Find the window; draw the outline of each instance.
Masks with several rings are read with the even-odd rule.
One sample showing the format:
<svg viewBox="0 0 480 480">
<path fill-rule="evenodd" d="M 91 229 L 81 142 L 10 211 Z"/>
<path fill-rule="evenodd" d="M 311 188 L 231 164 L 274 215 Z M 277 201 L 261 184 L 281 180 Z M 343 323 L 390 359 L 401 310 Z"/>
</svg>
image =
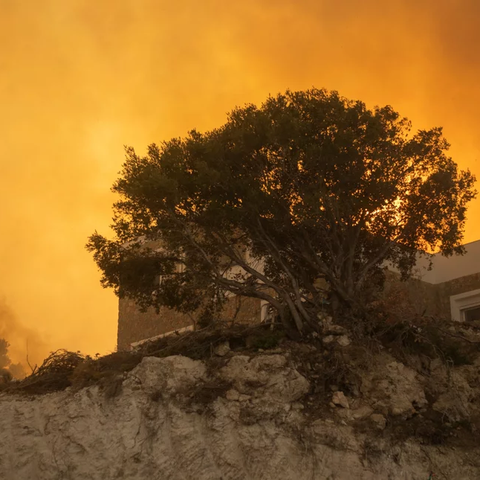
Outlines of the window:
<svg viewBox="0 0 480 480">
<path fill-rule="evenodd" d="M 480 306 L 475 306 L 477 307 L 470 308 L 463 310 L 464 321 L 471 322 L 480 320 Z"/>
<path fill-rule="evenodd" d="M 480 320 L 480 289 L 478 289 L 456 295 L 450 296 L 451 315 L 453 320 L 464 322 L 471 322 L 476 320 Z"/>
<path fill-rule="evenodd" d="M 174 269 L 172 273 L 175 274 L 181 274 L 185 272 L 186 270 L 185 263 L 183 262 L 184 261 L 180 261 L 175 263 Z M 155 277 L 154 284 L 157 285 L 162 285 L 164 277 L 163 275 L 156 275 Z M 181 258 L 182 260 L 186 257 L 182 253 Z M 160 249 L 156 251 L 161 251 Z"/>
</svg>

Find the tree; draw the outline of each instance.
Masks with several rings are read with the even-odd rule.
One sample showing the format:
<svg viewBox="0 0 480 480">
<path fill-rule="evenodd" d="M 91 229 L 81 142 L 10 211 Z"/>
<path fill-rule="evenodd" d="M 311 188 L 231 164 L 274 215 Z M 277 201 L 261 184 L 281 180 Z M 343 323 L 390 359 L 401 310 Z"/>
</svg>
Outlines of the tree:
<svg viewBox="0 0 480 480">
<path fill-rule="evenodd" d="M 3 379 L 4 383 L 12 378 L 21 379 L 25 377 L 25 371 L 23 367 L 20 363 L 12 363 L 10 358 L 8 354 L 8 350 L 10 346 L 9 342 L 1 337 L 0 340 L 0 378 Z"/>
<path fill-rule="evenodd" d="M 224 300 L 225 291 L 265 300 L 275 308 L 287 328 L 300 332 L 318 328 L 317 316 L 327 293 L 337 308 L 361 311 L 375 285 L 381 285 L 383 264 L 390 261 L 407 277 L 410 273 L 418 252 L 440 251 L 446 255 L 461 253 L 467 203 L 475 196 L 473 175 L 468 171 L 459 171 L 456 164 L 446 153 L 449 146 L 439 128 L 411 133 L 411 123 L 388 106 L 368 109 L 363 102 L 345 99 L 336 92 L 314 89 L 303 92 L 290 92 L 270 98 L 260 107 L 250 105 L 233 110 L 223 126 L 205 134 L 193 130 L 185 137 L 149 146 L 147 156 L 138 156 L 132 148 L 127 148 L 122 173 L 112 189 L 121 196 L 114 206 L 114 240 L 109 240 L 95 232 L 86 244 L 103 274 L 102 285 L 113 288 L 120 297 L 127 295 L 143 306 L 169 306 L 189 311 Z M 153 282 L 160 275 L 163 282 Z M 317 279 L 324 279 L 325 289 Z"/>
<path fill-rule="evenodd" d="M 9 343 L 4 339 L 0 338 L 0 369 L 3 369 L 9 366 L 11 362 L 9 357 L 8 354 Z"/>
</svg>

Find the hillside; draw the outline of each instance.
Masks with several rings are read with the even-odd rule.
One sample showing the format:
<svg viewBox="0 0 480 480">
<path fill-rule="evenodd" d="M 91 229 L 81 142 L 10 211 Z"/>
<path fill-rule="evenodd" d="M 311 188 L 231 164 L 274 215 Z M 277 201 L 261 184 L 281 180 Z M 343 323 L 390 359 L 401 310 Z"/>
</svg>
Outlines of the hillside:
<svg viewBox="0 0 480 480">
<path fill-rule="evenodd" d="M 145 347 L 143 353 L 115 354 L 108 359 L 80 359 L 74 367 L 58 354 L 56 367 L 25 383 L 10 385 L 0 397 L 0 477 L 13 480 L 124 479 L 278 479 L 428 479 L 432 471 L 438 479 L 480 479 L 479 421 L 480 417 L 480 365 L 477 330 L 449 326 L 444 332 L 451 340 L 448 357 L 426 337 L 429 328 L 412 325 L 382 334 L 383 342 L 371 347 L 351 339 L 339 325 L 327 324 L 324 337 L 308 343 L 295 343 L 282 338 L 281 333 L 262 328 L 198 335 L 190 334 Z M 68 373 L 69 386 L 60 388 L 61 364 Z M 56 373 L 55 382 L 46 383 L 46 376 Z M 182 356 L 175 349 L 180 346 L 186 350 Z"/>
</svg>

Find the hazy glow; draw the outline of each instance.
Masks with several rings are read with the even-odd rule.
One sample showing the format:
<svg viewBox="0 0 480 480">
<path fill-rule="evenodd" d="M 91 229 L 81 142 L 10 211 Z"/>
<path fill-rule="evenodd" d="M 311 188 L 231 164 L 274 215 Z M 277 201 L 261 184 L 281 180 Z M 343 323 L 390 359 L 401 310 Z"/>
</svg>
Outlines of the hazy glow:
<svg viewBox="0 0 480 480">
<path fill-rule="evenodd" d="M 476 0 L 380 1 L 274 0 L 217 1 L 105 0 L 96 3 L 89 0 L 0 0 L 0 128 L 2 143 L 0 154 L 0 197 L 1 219 L 0 254 L 0 291 L 22 328 L 16 338 L 15 355 L 20 357 L 24 337 L 38 335 L 50 349 L 62 347 L 89 353 L 112 351 L 116 342 L 116 298 L 98 285 L 99 274 L 84 247 L 87 236 L 97 229 L 105 234 L 110 221 L 113 197 L 109 190 L 123 162 L 123 144 L 132 145 L 141 153 L 149 143 L 185 134 L 188 129 L 206 130 L 220 124 L 232 106 L 260 102 L 270 93 L 315 86 L 339 90 L 344 96 L 365 100 L 370 106 L 388 103 L 412 120 L 415 128 L 442 125 L 452 146 L 452 155 L 462 167 L 470 167 L 480 178 L 479 141 L 480 3 Z M 480 238 L 480 201 L 470 208 L 466 241 Z"/>
</svg>

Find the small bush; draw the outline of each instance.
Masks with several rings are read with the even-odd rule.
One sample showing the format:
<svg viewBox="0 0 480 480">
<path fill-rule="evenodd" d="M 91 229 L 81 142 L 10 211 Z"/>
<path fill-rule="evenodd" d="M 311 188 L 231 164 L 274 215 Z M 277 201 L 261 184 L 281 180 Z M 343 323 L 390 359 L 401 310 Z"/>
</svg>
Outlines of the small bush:
<svg viewBox="0 0 480 480">
<path fill-rule="evenodd" d="M 449 333 L 440 322 L 435 322 L 429 319 L 420 317 L 409 321 L 404 321 L 389 325 L 377 326 L 375 335 L 383 345 L 391 349 L 393 353 L 397 353 L 402 356 L 409 355 L 424 355 L 432 359 L 437 358 L 441 358 L 444 362 L 455 366 L 466 365 L 471 365 L 478 354 L 478 345 L 459 335 Z"/>
<path fill-rule="evenodd" d="M 85 361 L 85 357 L 77 352 L 72 352 L 61 349 L 51 353 L 43 362 L 41 366 L 33 371 L 32 374 L 21 381 L 11 385 L 8 391 L 36 394 L 42 394 L 65 389 L 71 385 L 71 376 L 73 372 L 79 365 Z"/>
<path fill-rule="evenodd" d="M 261 349 L 266 350 L 278 347 L 280 343 L 285 337 L 285 332 L 277 330 L 272 331 L 270 330 L 260 330 L 247 338 L 247 345 L 252 348 L 257 349 Z"/>
</svg>

